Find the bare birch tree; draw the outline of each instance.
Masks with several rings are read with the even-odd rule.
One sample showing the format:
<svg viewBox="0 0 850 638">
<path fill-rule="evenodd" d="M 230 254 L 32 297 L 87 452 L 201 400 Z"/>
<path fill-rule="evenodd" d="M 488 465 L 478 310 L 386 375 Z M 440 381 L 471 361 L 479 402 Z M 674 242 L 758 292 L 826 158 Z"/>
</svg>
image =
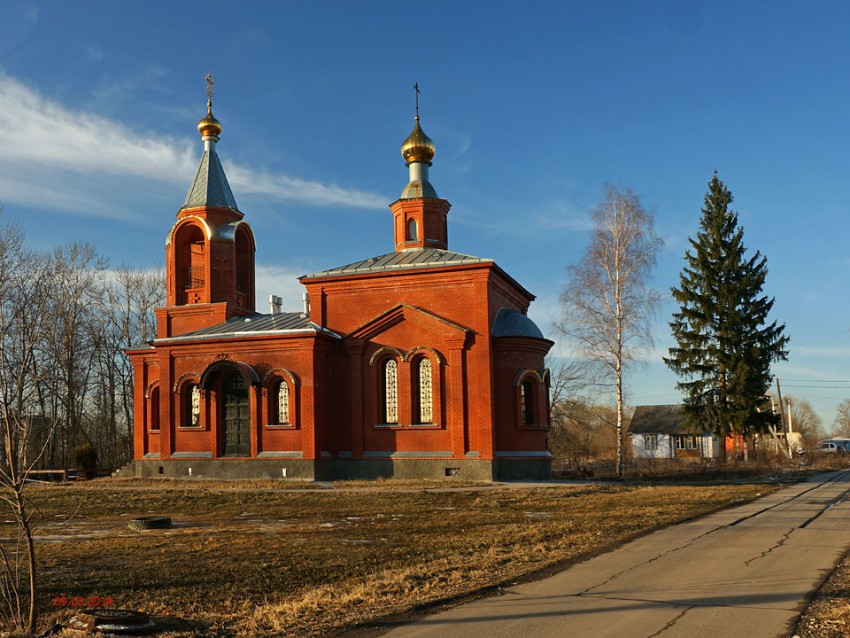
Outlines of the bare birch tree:
<svg viewBox="0 0 850 638">
<path fill-rule="evenodd" d="M 624 372 L 628 364 L 638 361 L 652 344 L 651 321 L 660 295 L 651 288 L 652 273 L 662 241 L 655 235 L 653 214 L 643 208 L 637 196 L 628 188 L 619 189 L 606 184 L 604 201 L 590 214 L 593 227 L 590 244 L 579 262 L 568 267 L 568 282 L 561 294 L 562 316 L 555 326 L 570 339 L 577 357 L 595 367 L 605 380 L 613 385 L 616 407 L 617 475 L 622 476 L 624 469 L 623 433 L 624 411 Z"/>
</svg>

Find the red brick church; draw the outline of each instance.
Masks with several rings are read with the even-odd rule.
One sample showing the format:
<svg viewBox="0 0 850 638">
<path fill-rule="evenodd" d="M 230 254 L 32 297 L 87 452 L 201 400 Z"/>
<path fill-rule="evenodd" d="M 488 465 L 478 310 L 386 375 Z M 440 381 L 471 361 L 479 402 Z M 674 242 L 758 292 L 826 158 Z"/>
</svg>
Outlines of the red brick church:
<svg viewBox="0 0 850 638">
<path fill-rule="evenodd" d="M 283 313 L 274 297 L 270 315 L 255 311 L 255 237 L 230 188 L 215 149 L 222 127 L 213 116 L 210 100 L 206 117 L 197 124 L 205 147 L 195 178 L 166 240 L 167 306 L 157 310 L 157 339 L 129 351 L 135 371 L 134 472 L 137 476 L 272 477 L 322 480 L 382 477 L 458 477 L 481 480 L 549 477 L 549 375 L 543 360 L 552 344 L 526 315 L 534 296 L 491 260 L 454 252 L 448 248 L 448 201 L 438 196 L 428 177 L 436 147 L 417 122 L 400 149 L 409 170 L 409 182 L 392 205 L 392 252 L 299 278 L 306 290 L 301 311 Z"/>
</svg>

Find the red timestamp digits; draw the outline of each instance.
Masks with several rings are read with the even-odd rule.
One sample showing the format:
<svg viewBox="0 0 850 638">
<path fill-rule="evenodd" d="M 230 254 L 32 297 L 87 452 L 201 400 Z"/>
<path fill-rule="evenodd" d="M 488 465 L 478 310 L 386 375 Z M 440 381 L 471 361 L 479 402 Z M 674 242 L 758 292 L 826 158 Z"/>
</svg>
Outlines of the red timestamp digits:
<svg viewBox="0 0 850 638">
<path fill-rule="evenodd" d="M 89 608 L 113 606 L 113 598 L 104 596 L 67 596 L 61 595 L 53 597 L 53 607 L 74 607 L 79 608 L 84 607 Z"/>
</svg>

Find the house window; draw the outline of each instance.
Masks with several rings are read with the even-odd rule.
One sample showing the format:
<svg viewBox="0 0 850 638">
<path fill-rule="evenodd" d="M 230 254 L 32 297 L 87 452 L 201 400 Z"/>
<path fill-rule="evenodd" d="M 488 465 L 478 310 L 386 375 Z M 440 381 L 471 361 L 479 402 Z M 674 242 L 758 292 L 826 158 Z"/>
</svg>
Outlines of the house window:
<svg viewBox="0 0 850 638">
<path fill-rule="evenodd" d="M 290 424 L 290 393 L 289 386 L 286 381 L 282 380 L 277 383 L 277 417 L 276 422 L 279 424 Z"/>
<path fill-rule="evenodd" d="M 433 402 L 432 379 L 432 369 L 430 360 L 422 357 L 417 366 L 418 375 L 419 423 L 428 424 L 433 422 Z"/>
<path fill-rule="evenodd" d="M 384 422 L 387 424 L 394 424 L 398 423 L 398 367 L 397 362 L 393 359 L 388 359 L 383 366 L 383 410 Z"/>
<path fill-rule="evenodd" d="M 416 219 L 410 219 L 408 222 L 408 240 L 413 241 L 418 240 L 418 225 Z"/>
<path fill-rule="evenodd" d="M 520 403 L 521 421 L 522 425 L 530 425 L 534 424 L 534 388 L 531 380 L 524 380 L 520 386 Z"/>
<path fill-rule="evenodd" d="M 644 446 L 645 450 L 650 451 L 655 451 L 657 448 L 657 434 L 644 434 Z"/>
<path fill-rule="evenodd" d="M 689 450 L 697 448 L 697 436 L 676 436 L 675 443 L 676 449 L 683 450 Z"/>
</svg>

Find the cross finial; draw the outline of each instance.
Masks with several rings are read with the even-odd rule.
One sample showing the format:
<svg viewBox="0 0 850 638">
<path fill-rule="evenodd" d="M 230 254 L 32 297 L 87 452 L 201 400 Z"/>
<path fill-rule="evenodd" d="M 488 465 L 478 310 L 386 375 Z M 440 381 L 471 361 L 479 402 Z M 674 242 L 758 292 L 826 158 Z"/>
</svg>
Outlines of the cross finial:
<svg viewBox="0 0 850 638">
<path fill-rule="evenodd" d="M 208 97 L 208 102 L 211 102 L 213 85 L 214 83 L 211 72 L 208 72 L 205 77 L 205 80 L 207 84 L 206 92 Z"/>
<path fill-rule="evenodd" d="M 419 98 L 420 90 L 417 81 L 413 86 L 415 93 L 415 117 L 418 121 L 419 117 Z"/>
</svg>

